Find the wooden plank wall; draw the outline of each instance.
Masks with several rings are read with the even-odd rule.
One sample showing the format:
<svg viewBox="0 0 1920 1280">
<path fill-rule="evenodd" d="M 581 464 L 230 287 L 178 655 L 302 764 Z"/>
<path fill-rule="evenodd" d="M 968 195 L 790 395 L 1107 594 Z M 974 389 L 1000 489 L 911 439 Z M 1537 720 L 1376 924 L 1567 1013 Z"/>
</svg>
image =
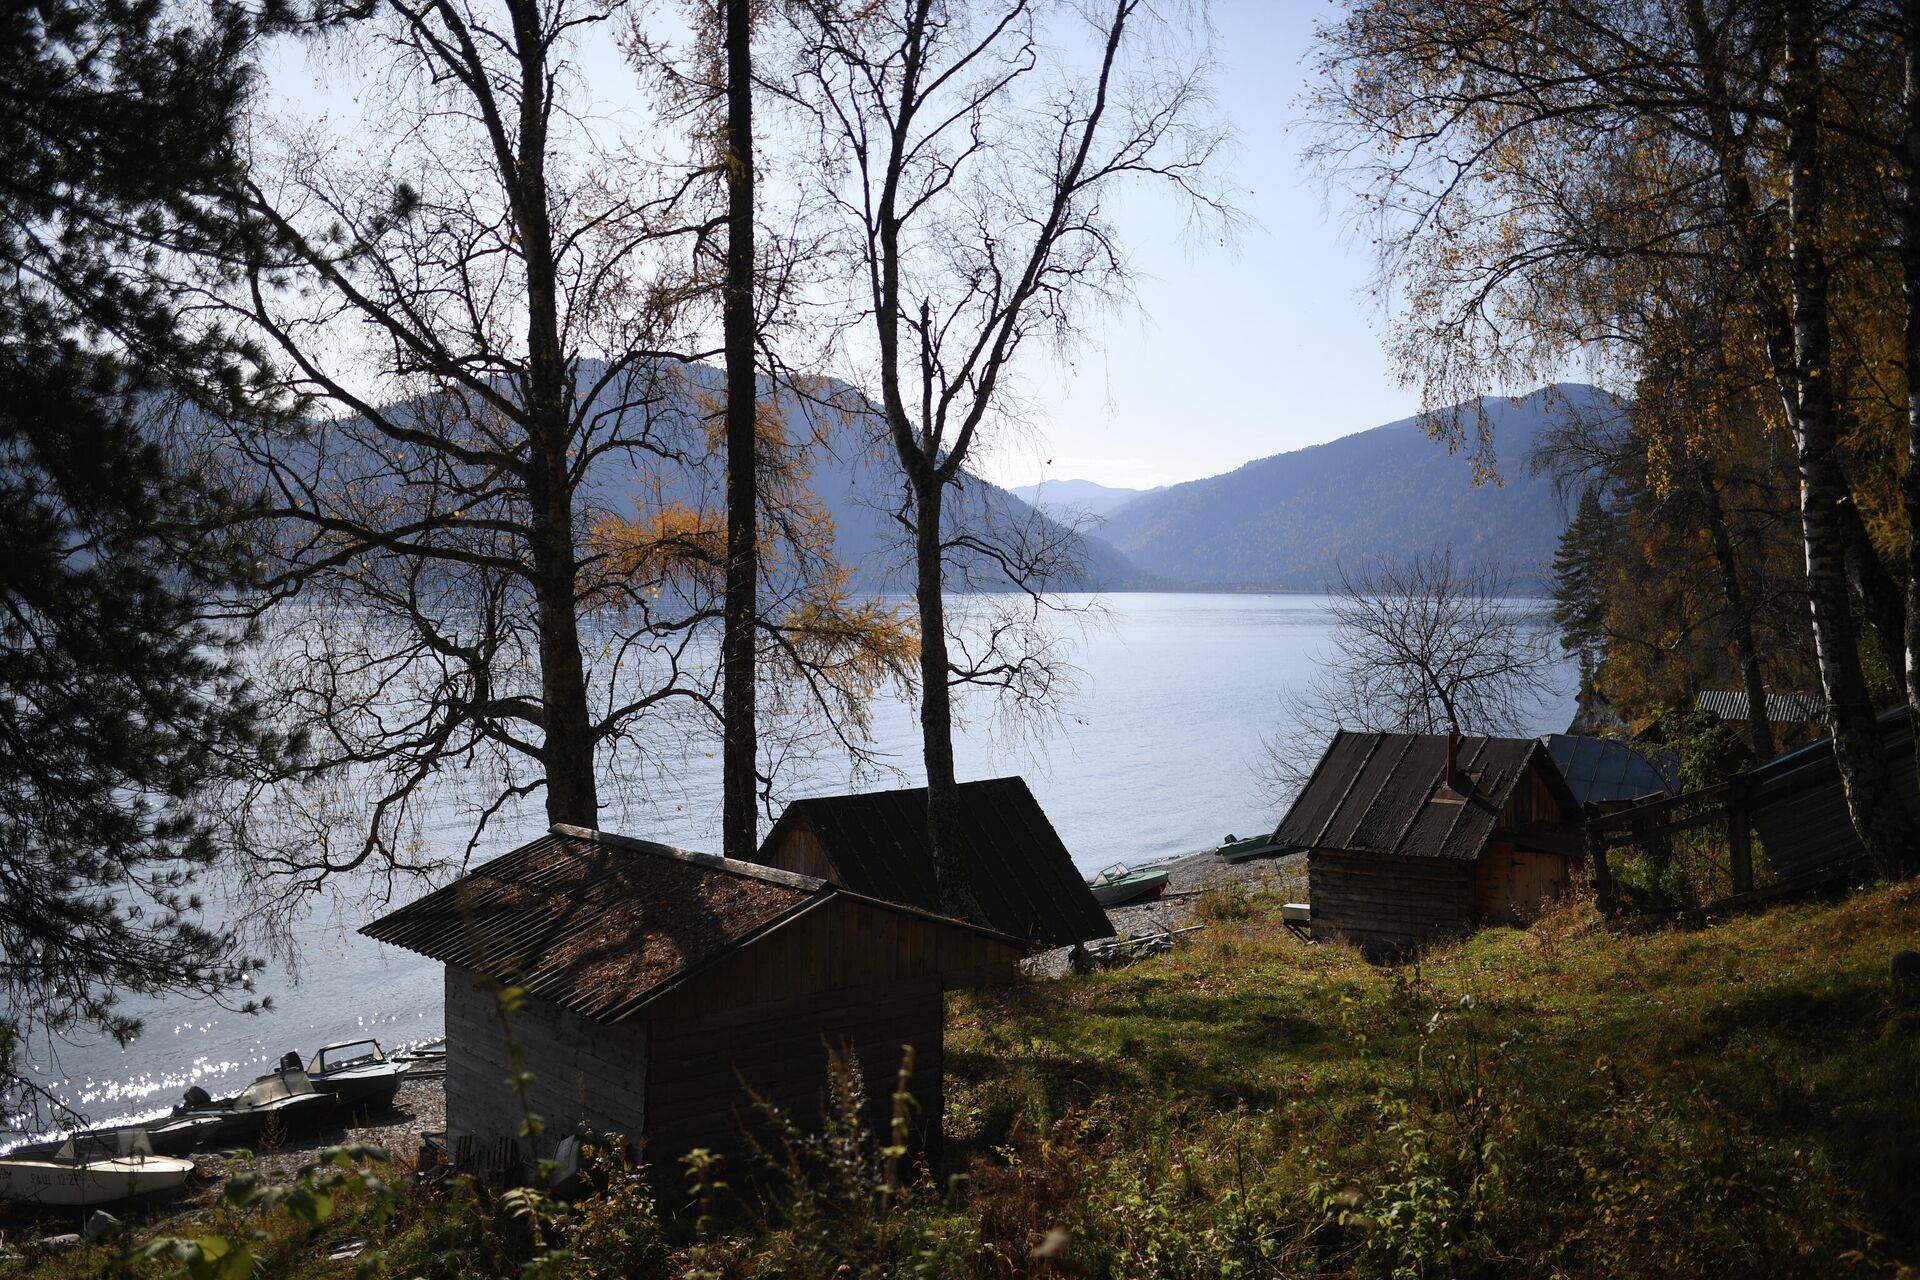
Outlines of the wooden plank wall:
<svg viewBox="0 0 1920 1280">
<path fill-rule="evenodd" d="M 1576 828 L 1581 824 L 1580 815 L 1565 813 L 1537 766 L 1530 766 L 1513 790 L 1496 824 L 1496 829 L 1508 830 L 1534 822 L 1563 823 Z"/>
<path fill-rule="evenodd" d="M 1353 942 L 1371 954 L 1382 955 L 1406 952 L 1428 942 L 1464 934 L 1472 928 L 1474 905 L 1474 863 L 1465 860 L 1358 854 L 1315 849 L 1309 852 L 1309 895 L 1312 936 L 1316 939 L 1340 938 Z"/>
<path fill-rule="evenodd" d="M 805 1132 L 817 1133 L 827 1091 L 829 1046 L 850 1050 L 865 1082 L 867 1121 L 873 1135 L 883 1142 L 889 1132 L 891 1099 L 906 1043 L 915 1049 L 915 1067 L 909 1088 L 916 1101 L 916 1153 L 937 1136 L 942 1100 L 944 997 L 936 979 L 924 978 L 886 985 L 830 991 L 772 1006 L 742 1009 L 718 1006 L 707 1012 L 653 1024 L 654 1050 L 648 1094 L 649 1137 L 645 1157 L 655 1170 L 668 1171 L 662 1186 L 676 1187 L 679 1156 L 698 1145 L 727 1154 L 732 1177 L 742 1176 L 748 1131 L 764 1144 L 772 1139 L 772 1127 L 755 1098 L 776 1107 Z"/>
<path fill-rule="evenodd" d="M 837 873 L 824 846 L 812 830 L 805 827 L 795 826 L 784 834 L 778 844 L 761 851 L 754 860 L 765 865 L 838 883 Z"/>
<path fill-rule="evenodd" d="M 1565 892 L 1569 876 L 1569 860 L 1562 855 L 1518 848 L 1506 842 L 1493 841 L 1476 864 L 1475 883 L 1477 915 L 1479 925 L 1500 924 L 1523 925 L 1538 917 L 1545 905 Z"/>
<path fill-rule="evenodd" d="M 528 996 L 524 1008 L 507 1020 L 530 1075 L 528 1106 L 546 1124 L 541 1149 L 527 1153 L 533 1158 L 551 1155 L 557 1143 L 584 1123 L 596 1135 L 617 1133 L 637 1140 L 644 1129 L 648 1052 L 646 1027 L 635 1024 L 604 1024 L 580 1017 L 544 999 Z M 518 1137 L 525 1111 L 508 1084 L 512 1066 L 493 981 L 449 965 L 446 969 L 445 1015 L 447 1036 L 446 1117 L 450 1143 L 467 1136 L 484 1145 Z"/>
<path fill-rule="evenodd" d="M 884 1136 L 902 1044 L 915 1045 L 916 1065 L 911 1090 L 919 1104 L 924 1140 L 936 1140 L 942 1101 L 944 990 L 979 982 L 1010 980 L 1021 947 L 924 917 L 840 897 L 785 923 L 649 1007 L 654 1053 L 648 1085 L 649 1161 L 660 1170 L 695 1145 L 739 1153 L 743 1121 L 753 1122 L 756 1110 L 735 1072 L 765 1098 L 814 1128 L 826 1080 L 828 1042 L 849 1044 L 867 1077 L 871 1123 Z"/>
</svg>

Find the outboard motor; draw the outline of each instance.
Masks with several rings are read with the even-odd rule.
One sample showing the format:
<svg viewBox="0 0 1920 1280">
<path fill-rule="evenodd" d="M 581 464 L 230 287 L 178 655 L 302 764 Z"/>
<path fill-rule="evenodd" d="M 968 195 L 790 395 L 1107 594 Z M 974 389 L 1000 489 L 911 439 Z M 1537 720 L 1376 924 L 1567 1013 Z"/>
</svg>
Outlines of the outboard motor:
<svg viewBox="0 0 1920 1280">
<path fill-rule="evenodd" d="M 305 1067 L 303 1061 L 298 1051 L 288 1051 L 279 1062 L 279 1071 L 290 1071 L 301 1070 Z"/>
<path fill-rule="evenodd" d="M 195 1085 L 190 1087 L 183 1093 L 183 1106 L 188 1110 L 203 1108 L 211 1105 L 212 1101 L 211 1095 L 201 1086 Z"/>
</svg>

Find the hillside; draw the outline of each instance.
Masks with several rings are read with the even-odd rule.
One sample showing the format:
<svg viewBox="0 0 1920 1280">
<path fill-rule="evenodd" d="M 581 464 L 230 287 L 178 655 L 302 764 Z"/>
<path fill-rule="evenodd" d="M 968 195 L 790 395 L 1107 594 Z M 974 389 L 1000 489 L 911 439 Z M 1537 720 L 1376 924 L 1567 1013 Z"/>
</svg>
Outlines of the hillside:
<svg viewBox="0 0 1920 1280">
<path fill-rule="evenodd" d="M 673 1170 L 657 1180 L 657 1208 L 636 1180 L 607 1174 L 599 1191 L 530 1234 L 522 1206 L 460 1184 L 399 1187 L 372 1208 L 364 1191 L 329 1195 L 316 1224 L 300 1199 L 267 1214 L 225 1210 L 213 1227 L 236 1235 L 254 1227 L 258 1280 L 383 1275 L 437 1280 L 518 1273 L 540 1244 L 562 1249 L 538 1274 L 562 1277 L 909 1275 L 967 1280 L 1033 1275 L 1108 1277 L 1279 1276 L 1898 1277 L 1919 1257 L 1920 990 L 1889 977 L 1888 956 L 1920 936 L 1920 884 L 1909 882 L 1833 902 L 1783 906 L 1695 931 L 1616 932 L 1575 901 L 1523 931 L 1493 929 L 1403 967 L 1373 967 L 1345 946 L 1303 944 L 1281 927 L 1274 902 L 1219 894 L 1201 905 L 1208 926 L 1170 953 L 1122 969 L 954 998 L 947 1036 L 946 1149 L 930 1177 L 888 1200 L 874 1192 L 892 1174 L 872 1138 L 803 1146 L 756 1191 L 732 1190 L 747 1170 L 707 1171 L 708 1193 Z M 0 1262 L 0 1276 L 58 1280 L 98 1274 L 124 1247 L 110 1244 Z M 126 1269 L 141 1278 L 179 1274 L 164 1252 Z M 366 1241 L 366 1254 L 328 1261 L 343 1241 Z M 200 1218 L 167 1224 L 192 1236 L 208 1230 Z M 861 1064 L 890 1083 L 893 1063 Z"/>
<path fill-rule="evenodd" d="M 1142 571 L 1196 586 L 1317 590 L 1329 582 L 1337 565 L 1375 558 L 1402 559 L 1450 546 L 1456 554 L 1498 563 L 1529 581 L 1542 581 L 1566 520 L 1547 478 L 1529 475 L 1523 461 L 1540 431 L 1567 412 L 1609 411 L 1613 402 L 1591 386 L 1565 384 L 1511 401 L 1501 396 L 1483 402 L 1494 428 L 1502 485 L 1474 485 L 1469 458 L 1431 440 L 1411 418 L 1323 444 L 1246 463 L 1230 473 L 1155 490 L 1113 510 L 1099 532 Z"/>
</svg>

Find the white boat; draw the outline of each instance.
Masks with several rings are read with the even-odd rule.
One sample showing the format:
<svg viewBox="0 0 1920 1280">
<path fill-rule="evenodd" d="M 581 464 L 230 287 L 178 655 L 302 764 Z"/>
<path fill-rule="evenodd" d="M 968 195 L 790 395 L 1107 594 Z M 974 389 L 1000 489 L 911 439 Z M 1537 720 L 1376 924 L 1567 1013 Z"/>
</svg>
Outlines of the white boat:
<svg viewBox="0 0 1920 1280">
<path fill-rule="evenodd" d="M 143 1133 L 132 1131 L 110 1147 L 99 1143 L 78 1143 L 70 1138 L 52 1153 L 0 1158 L 0 1198 L 9 1202 L 62 1207 L 83 1207 L 111 1203 L 172 1190 L 181 1186 L 196 1167 L 190 1159 L 153 1155 Z"/>
</svg>

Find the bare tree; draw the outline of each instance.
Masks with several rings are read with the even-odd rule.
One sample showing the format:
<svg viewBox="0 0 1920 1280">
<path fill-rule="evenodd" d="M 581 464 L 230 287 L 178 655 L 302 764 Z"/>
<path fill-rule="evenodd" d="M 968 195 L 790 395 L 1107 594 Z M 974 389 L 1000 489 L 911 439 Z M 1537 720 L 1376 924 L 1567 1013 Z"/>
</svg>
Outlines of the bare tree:
<svg viewBox="0 0 1920 1280">
<path fill-rule="evenodd" d="M 1291 795 L 1306 780 L 1332 732 L 1343 728 L 1374 732 L 1524 734 L 1539 703 L 1559 690 L 1553 629 L 1543 608 L 1518 597 L 1515 575 L 1497 566 L 1458 563 L 1449 551 L 1400 564 L 1380 563 L 1356 569 L 1341 568 L 1329 608 L 1335 629 L 1330 648 L 1309 685 L 1288 695 L 1284 710 L 1296 730 L 1264 744 L 1262 770 L 1278 790 Z"/>
<path fill-rule="evenodd" d="M 288 364 L 293 390 L 326 406 L 302 431 L 237 430 L 228 451 L 257 496 L 270 621 L 278 631 L 264 658 L 287 718 L 315 726 L 315 751 L 292 786 L 264 788 L 284 837 L 264 866 L 312 885 L 353 867 L 429 868 L 425 830 L 454 796 L 471 807 L 470 850 L 494 817 L 543 792 L 548 820 L 599 825 L 605 776 L 644 790 L 675 782 L 722 710 L 715 632 L 722 630 L 731 562 L 719 422 L 730 384 L 703 364 L 725 281 L 724 145 L 671 163 L 639 157 L 599 119 L 572 109 L 583 89 L 568 58 L 576 41 L 606 32 L 617 6 L 590 0 L 478 0 L 384 7 L 348 34 L 357 54 L 385 64 L 362 98 L 390 130 L 349 156 L 334 137 L 301 135 L 277 141 L 278 179 L 249 186 L 245 199 L 269 226 L 240 295 L 215 294 Z M 756 594 L 782 673 L 805 670 L 800 709 L 845 728 L 843 692 L 864 696 L 876 679 L 845 647 L 879 636 L 881 675 L 898 659 L 898 636 L 849 602 L 813 512 L 778 517 L 744 562 L 779 561 L 780 583 Z M 778 423 L 764 414 L 754 427 L 771 439 L 752 469 L 801 474 Z M 750 362 L 741 406 L 755 410 Z"/>
<path fill-rule="evenodd" d="M 950 644 L 945 592 L 957 562 L 983 568 L 1039 605 L 1057 546 L 1021 550 L 950 518 L 949 499 L 967 485 L 965 467 L 983 432 L 1006 419 L 1017 360 L 1034 340 L 1070 338 L 1083 307 L 1124 293 L 1128 268 L 1106 206 L 1112 191 L 1136 179 L 1157 182 L 1202 211 L 1225 212 L 1200 184 L 1223 136 L 1203 121 L 1205 53 L 1183 59 L 1174 48 L 1178 34 L 1147 0 L 1119 0 L 1087 7 L 1036 0 L 891 0 L 854 7 L 826 0 L 798 0 L 789 10 L 799 51 L 790 99 L 815 131 L 829 206 L 857 275 L 849 345 L 870 359 L 882 432 L 903 480 L 900 520 L 910 536 L 920 633 L 921 728 L 928 787 L 928 826 L 943 903 L 959 915 L 979 914 L 966 874 L 952 742 L 954 686 L 994 681 L 1032 690 L 1033 661 L 995 646 L 962 656 Z M 1018 632 L 988 628 L 1000 640 Z"/>
</svg>

